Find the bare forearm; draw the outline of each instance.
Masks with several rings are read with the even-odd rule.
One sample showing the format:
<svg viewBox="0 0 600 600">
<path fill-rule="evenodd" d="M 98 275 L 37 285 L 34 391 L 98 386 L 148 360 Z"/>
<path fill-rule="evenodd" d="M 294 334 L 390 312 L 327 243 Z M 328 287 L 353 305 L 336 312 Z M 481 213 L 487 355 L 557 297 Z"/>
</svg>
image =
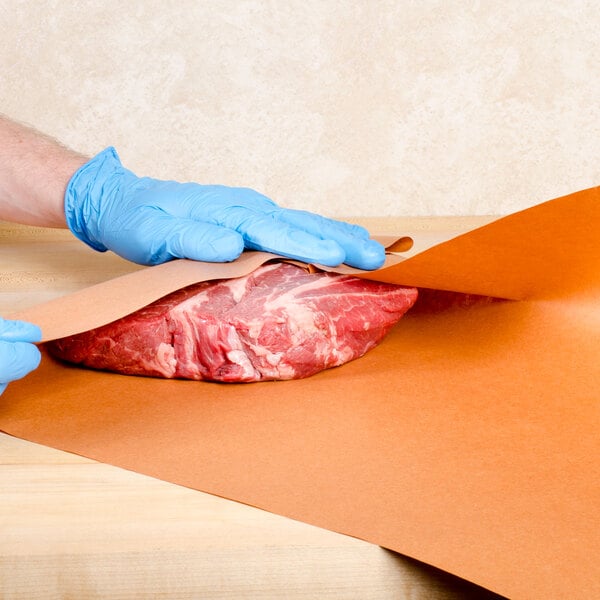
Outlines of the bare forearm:
<svg viewBox="0 0 600 600">
<path fill-rule="evenodd" d="M 0 115 L 0 220 L 49 227 L 66 227 L 64 211 L 64 193 L 70 179 L 77 169 L 87 162 L 88 158 L 70 150 L 51 138 Z"/>
</svg>

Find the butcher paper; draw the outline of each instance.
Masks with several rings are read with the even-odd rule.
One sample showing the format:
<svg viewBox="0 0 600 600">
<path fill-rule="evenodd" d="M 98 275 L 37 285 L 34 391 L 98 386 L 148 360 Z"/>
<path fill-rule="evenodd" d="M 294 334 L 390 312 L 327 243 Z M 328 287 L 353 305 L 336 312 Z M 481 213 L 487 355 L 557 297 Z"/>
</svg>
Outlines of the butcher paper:
<svg viewBox="0 0 600 600">
<path fill-rule="evenodd" d="M 242 384 L 161 380 L 90 371 L 57 363 L 45 355 L 39 370 L 11 385 L 0 399 L 0 429 L 14 435 L 238 501 L 378 544 L 429 563 L 512 598 L 600 598 L 599 543 L 600 299 L 600 188 L 593 188 L 532 207 L 440 243 L 422 242 L 415 233 L 411 250 L 389 254 L 385 267 L 375 272 L 357 272 L 359 276 L 410 285 L 494 296 L 505 301 L 435 311 L 414 309 L 405 316 L 381 345 L 359 360 L 303 380 Z M 39 322 L 47 340 L 108 322 L 192 281 L 239 275 L 274 257 L 250 252 L 231 265 L 210 265 L 183 261 L 142 269 L 11 316 Z"/>
</svg>

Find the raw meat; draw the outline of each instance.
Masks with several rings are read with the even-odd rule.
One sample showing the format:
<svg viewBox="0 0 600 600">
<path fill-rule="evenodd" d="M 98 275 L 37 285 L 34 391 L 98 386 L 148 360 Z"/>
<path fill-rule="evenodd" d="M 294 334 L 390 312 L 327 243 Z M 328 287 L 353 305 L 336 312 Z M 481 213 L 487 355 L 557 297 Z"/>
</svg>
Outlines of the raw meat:
<svg viewBox="0 0 600 600">
<path fill-rule="evenodd" d="M 93 330 L 49 343 L 50 354 L 66 361 L 125 374 L 229 382 L 248 382 L 302 378 L 360 357 L 379 343 L 390 329 L 414 303 L 417 297 L 417 289 L 336 274 L 314 273 L 288 263 L 275 263 L 262 266 L 249 275 L 240 278 L 199 283 L 177 291 L 120 320 Z"/>
</svg>

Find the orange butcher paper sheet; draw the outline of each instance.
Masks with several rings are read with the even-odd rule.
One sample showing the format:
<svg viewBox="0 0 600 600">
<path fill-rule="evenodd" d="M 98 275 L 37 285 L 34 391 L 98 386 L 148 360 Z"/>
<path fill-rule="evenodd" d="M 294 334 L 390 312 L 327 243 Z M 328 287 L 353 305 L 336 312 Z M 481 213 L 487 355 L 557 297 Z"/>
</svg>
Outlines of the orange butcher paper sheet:
<svg viewBox="0 0 600 600">
<path fill-rule="evenodd" d="M 370 273 L 344 269 L 365 277 L 409 285 L 501 297 L 505 301 L 442 309 L 410 311 L 379 346 L 360 359 L 303 380 L 241 384 L 162 380 L 97 372 L 60 364 L 45 354 L 40 369 L 12 385 L 0 399 L 0 429 L 13 435 L 221 496 L 371 542 L 423 561 L 514 599 L 600 598 L 599 544 L 600 288 L 600 188 L 593 188 L 531 207 L 440 243 L 421 243 L 417 234 L 411 251 L 390 254 L 383 269 Z M 241 275 L 273 256 L 250 252 L 232 264 L 216 265 L 179 261 L 140 270 L 10 316 L 39 322 L 47 340 L 111 321 L 176 288 L 198 280 Z"/>
</svg>

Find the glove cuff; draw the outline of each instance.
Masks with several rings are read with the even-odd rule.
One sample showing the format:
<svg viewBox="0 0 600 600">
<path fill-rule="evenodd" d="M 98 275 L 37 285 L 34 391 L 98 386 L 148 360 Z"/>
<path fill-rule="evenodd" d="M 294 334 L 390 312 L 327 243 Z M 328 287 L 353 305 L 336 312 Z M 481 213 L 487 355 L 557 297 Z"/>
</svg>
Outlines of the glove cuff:
<svg viewBox="0 0 600 600">
<path fill-rule="evenodd" d="M 101 211 L 102 197 L 119 187 L 110 184 L 111 177 L 124 171 L 116 150 L 112 147 L 108 147 L 78 169 L 70 180 L 66 188 L 64 205 L 67 226 L 76 237 L 97 251 L 105 252 L 107 248 L 98 238 L 96 234 L 98 230 L 98 222 Z"/>
</svg>

